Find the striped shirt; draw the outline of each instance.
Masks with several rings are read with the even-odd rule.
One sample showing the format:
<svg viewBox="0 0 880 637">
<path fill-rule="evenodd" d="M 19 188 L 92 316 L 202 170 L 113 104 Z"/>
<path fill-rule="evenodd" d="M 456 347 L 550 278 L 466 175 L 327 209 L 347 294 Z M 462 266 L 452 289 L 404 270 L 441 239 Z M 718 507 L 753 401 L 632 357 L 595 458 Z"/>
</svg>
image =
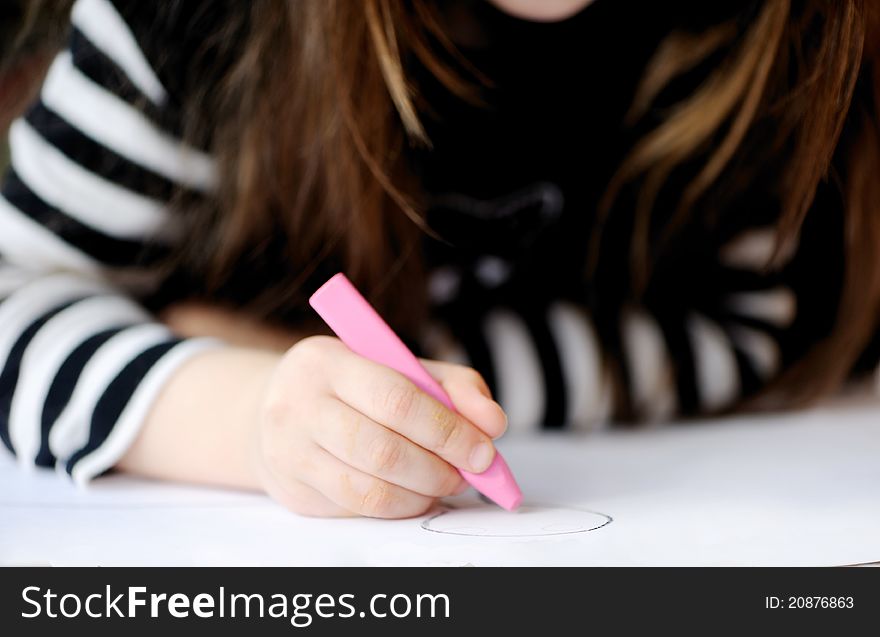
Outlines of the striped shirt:
<svg viewBox="0 0 880 637">
<path fill-rule="evenodd" d="M 626 227 L 610 229 L 599 272 L 611 272 L 594 287 L 583 285 L 580 275 L 588 224 L 609 169 L 627 146 L 617 126 L 644 62 L 666 26 L 647 19 L 640 37 L 616 43 L 618 64 L 604 65 L 597 54 L 612 44 L 603 34 L 621 3 L 598 1 L 573 18 L 554 25 L 524 23 L 478 2 L 494 47 L 470 52 L 498 81 L 489 109 L 465 107 L 438 93 L 430 99 L 439 114 L 426 123 L 434 149 L 412 153 L 430 198 L 429 221 L 444 241 L 425 239 L 433 317 L 422 344 L 426 355 L 471 364 L 484 374 L 516 429 L 540 426 L 598 427 L 613 418 L 621 391 L 637 417 L 650 420 L 725 410 L 760 387 L 799 356 L 831 325 L 840 277 L 841 230 L 820 207 L 835 195 L 821 192 L 798 245 L 777 270 L 764 268 L 775 243 L 773 202 L 750 202 L 745 213 L 705 234 L 692 236 L 657 265 L 651 285 L 638 303 L 628 301 L 618 269 Z M 177 188 L 210 197 L 218 175 L 211 155 L 182 141 L 175 112 L 186 68 L 158 64 L 156 52 L 197 46 L 198 32 L 182 39 L 180 25 L 155 25 L 148 4 L 125 0 L 77 0 L 69 44 L 53 61 L 37 102 L 10 128 L 11 166 L 4 178 L 0 200 L 0 439 L 24 466 L 54 467 L 82 483 L 112 468 L 134 439 L 161 386 L 189 356 L 222 342 L 177 338 L 146 309 L 145 301 L 166 283 L 157 264 L 182 238 L 168 200 Z M 572 63 L 592 59 L 586 66 L 604 98 L 592 99 L 571 85 Z M 615 363 L 616 375 L 603 364 L 603 356 Z"/>
</svg>

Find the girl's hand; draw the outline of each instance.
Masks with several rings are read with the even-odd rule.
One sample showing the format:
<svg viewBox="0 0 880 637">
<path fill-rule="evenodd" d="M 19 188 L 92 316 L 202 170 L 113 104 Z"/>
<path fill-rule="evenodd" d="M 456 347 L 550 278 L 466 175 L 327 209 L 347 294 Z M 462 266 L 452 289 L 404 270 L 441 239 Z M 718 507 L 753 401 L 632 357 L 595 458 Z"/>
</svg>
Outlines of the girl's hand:
<svg viewBox="0 0 880 637">
<path fill-rule="evenodd" d="M 462 492 L 467 486 L 455 467 L 480 473 L 490 465 L 496 451 L 491 440 L 503 434 L 507 418 L 476 371 L 454 364 L 422 361 L 447 391 L 460 413 L 454 413 L 425 393 L 400 373 L 356 355 L 335 337 L 315 336 L 299 341 L 284 356 L 269 375 L 257 412 L 256 473 L 264 489 L 287 508 L 302 514 L 320 516 L 360 515 L 385 518 L 400 518 L 418 515 L 429 509 L 438 497 Z"/>
</svg>

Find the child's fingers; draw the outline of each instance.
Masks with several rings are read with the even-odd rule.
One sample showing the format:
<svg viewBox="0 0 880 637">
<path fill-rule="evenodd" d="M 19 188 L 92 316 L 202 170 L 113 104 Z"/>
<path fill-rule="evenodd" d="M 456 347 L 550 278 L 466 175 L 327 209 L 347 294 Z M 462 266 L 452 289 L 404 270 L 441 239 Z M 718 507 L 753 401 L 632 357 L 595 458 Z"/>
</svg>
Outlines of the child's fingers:
<svg viewBox="0 0 880 637">
<path fill-rule="evenodd" d="M 408 439 L 376 422 L 339 400 L 334 400 L 321 410 L 323 422 L 312 432 L 313 441 L 345 463 L 359 470 L 419 494 L 436 497 L 453 494 L 461 485 L 463 480 L 460 475 L 452 466 Z"/>
<path fill-rule="evenodd" d="M 496 453 L 490 438 L 466 418 L 449 409 L 420 389 L 403 375 L 387 367 L 372 362 L 353 354 L 345 363 L 337 366 L 329 379 L 335 394 L 344 402 L 373 420 L 393 430 L 457 467 L 475 473 L 481 473 L 489 467 Z"/>
<path fill-rule="evenodd" d="M 415 493 L 374 476 L 369 475 L 346 464 L 325 450 L 318 448 L 315 452 L 314 464 L 317 470 L 310 472 L 303 477 L 304 482 L 321 493 L 338 506 L 363 516 L 381 518 L 403 518 L 416 516 L 425 513 L 434 503 L 434 498 Z"/>
<path fill-rule="evenodd" d="M 325 453 L 316 444 L 305 439 L 299 439 L 288 435 L 276 438 L 271 446 L 271 452 L 264 466 L 265 475 L 262 482 L 268 494 L 288 509 L 302 515 L 326 517 L 349 517 L 356 514 L 351 511 L 338 505 L 325 496 L 318 490 L 305 483 L 304 476 L 317 469 L 316 464 L 312 459 L 319 453 Z"/>
<path fill-rule="evenodd" d="M 438 380 L 450 397 L 458 412 L 472 422 L 493 439 L 501 436 L 507 428 L 507 417 L 500 405 L 493 399 L 488 386 L 482 376 L 473 368 L 451 363 L 421 359 L 421 362 L 432 376 Z"/>
<path fill-rule="evenodd" d="M 334 503 L 316 490 L 288 474 L 287 476 L 274 476 L 266 485 L 267 494 L 289 510 L 302 515 L 318 517 L 352 517 L 356 514 Z"/>
</svg>

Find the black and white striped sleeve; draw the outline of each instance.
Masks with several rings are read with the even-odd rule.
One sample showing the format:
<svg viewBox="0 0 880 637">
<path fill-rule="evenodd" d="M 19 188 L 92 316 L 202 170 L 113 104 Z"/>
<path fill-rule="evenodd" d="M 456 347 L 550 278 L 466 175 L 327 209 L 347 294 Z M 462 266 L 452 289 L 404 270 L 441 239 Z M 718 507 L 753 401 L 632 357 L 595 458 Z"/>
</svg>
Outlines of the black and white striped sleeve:
<svg viewBox="0 0 880 637">
<path fill-rule="evenodd" d="M 718 414 L 735 407 L 744 399 L 754 395 L 778 374 L 789 359 L 787 335 L 797 316 L 798 300 L 789 270 L 793 255 L 791 248 L 782 254 L 775 266 L 770 267 L 776 244 L 776 231 L 772 224 L 743 228 L 715 248 L 697 249 L 698 255 L 684 255 L 646 297 L 642 306 L 621 311 L 617 338 L 622 360 L 620 370 L 630 418 L 653 421 L 674 417 Z"/>
<path fill-rule="evenodd" d="M 510 297 L 507 303 L 489 308 L 479 321 L 471 321 L 469 310 L 459 313 L 466 318 L 448 325 L 438 320 L 426 337 L 426 349 L 434 356 L 475 367 L 483 374 L 508 416 L 511 430 L 567 427 L 590 430 L 620 419 L 656 422 L 676 417 L 725 412 L 765 386 L 798 353 L 804 330 L 797 321 L 810 323 L 816 315 L 798 313 L 799 302 L 816 284 L 816 277 L 793 277 L 798 265 L 792 248 L 782 254 L 777 267 L 768 269 L 776 242 L 775 228 L 768 224 L 742 228 L 715 247 L 696 244 L 693 254 L 677 254 L 674 263 L 658 276 L 658 281 L 641 302 L 612 307 L 601 312 L 571 298 L 537 299 Z M 445 289 L 441 271 L 432 274 L 432 288 Z"/>
<path fill-rule="evenodd" d="M 77 0 L 70 43 L 52 63 L 37 103 L 10 127 L 11 166 L 3 180 L 0 202 L 0 439 L 23 466 L 55 466 L 81 484 L 113 467 L 134 439 L 156 394 L 175 369 L 192 355 L 217 343 L 199 339 L 179 340 L 140 306 L 137 299 L 158 284 L 157 263 L 177 238 L 177 229 L 166 201 L 177 185 L 198 192 L 211 191 L 215 171 L 210 157 L 180 142 L 159 119 L 168 96 L 122 16 L 109 0 Z"/>
</svg>

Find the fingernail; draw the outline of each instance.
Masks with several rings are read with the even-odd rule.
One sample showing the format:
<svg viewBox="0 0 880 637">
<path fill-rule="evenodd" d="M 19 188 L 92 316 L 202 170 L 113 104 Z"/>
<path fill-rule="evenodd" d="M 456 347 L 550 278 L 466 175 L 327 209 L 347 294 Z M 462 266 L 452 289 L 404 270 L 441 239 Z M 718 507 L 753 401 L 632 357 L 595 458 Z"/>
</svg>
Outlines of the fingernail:
<svg viewBox="0 0 880 637">
<path fill-rule="evenodd" d="M 490 442 L 481 442 L 474 447 L 470 455 L 470 461 L 471 471 L 475 473 L 480 473 L 486 470 L 491 463 L 494 456 L 494 449 Z"/>
</svg>

